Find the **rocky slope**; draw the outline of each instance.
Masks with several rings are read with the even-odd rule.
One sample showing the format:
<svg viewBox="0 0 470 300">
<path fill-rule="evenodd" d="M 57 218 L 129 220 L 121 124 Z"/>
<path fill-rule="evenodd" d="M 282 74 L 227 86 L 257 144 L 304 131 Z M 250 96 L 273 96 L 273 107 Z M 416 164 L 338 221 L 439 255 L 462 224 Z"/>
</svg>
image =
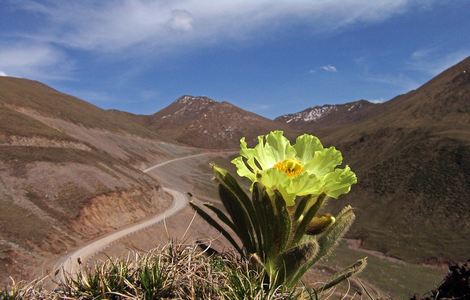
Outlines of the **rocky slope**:
<svg viewBox="0 0 470 300">
<path fill-rule="evenodd" d="M 162 136 L 170 137 L 176 141 L 198 147 L 207 148 L 237 148 L 239 145 L 239 139 L 244 136 L 247 140 L 252 141 L 259 135 L 277 129 L 284 129 L 289 136 L 294 136 L 296 131 L 283 124 L 273 121 L 242 109 L 227 102 L 218 102 L 206 97 L 183 96 L 178 99 L 167 107 L 153 115 L 148 123 L 148 127 Z"/>
</svg>

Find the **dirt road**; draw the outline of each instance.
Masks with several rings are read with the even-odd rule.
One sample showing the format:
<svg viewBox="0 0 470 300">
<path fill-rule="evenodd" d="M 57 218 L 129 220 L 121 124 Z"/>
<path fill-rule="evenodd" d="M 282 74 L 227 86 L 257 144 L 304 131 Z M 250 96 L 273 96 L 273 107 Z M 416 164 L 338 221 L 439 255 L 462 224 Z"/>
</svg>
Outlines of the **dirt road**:
<svg viewBox="0 0 470 300">
<path fill-rule="evenodd" d="M 205 153 L 200 153 L 198 154 L 181 157 L 169 160 L 163 162 L 150 167 L 143 170 L 143 172 L 147 173 L 148 172 L 155 169 L 177 161 L 193 158 L 203 156 L 218 154 L 217 152 L 203 152 Z M 225 153 L 223 152 L 222 152 L 220 153 Z"/>
<path fill-rule="evenodd" d="M 79 260 L 83 263 L 84 262 L 98 252 L 104 249 L 112 243 L 135 232 L 146 228 L 152 226 L 173 215 L 185 207 L 188 201 L 184 194 L 175 190 L 165 188 L 163 189 L 173 197 L 173 203 L 171 207 L 163 212 L 145 221 L 133 225 L 133 226 L 119 230 L 103 237 L 77 250 L 63 258 L 57 267 L 58 269 L 62 270 L 62 274 L 76 274 L 80 267 Z"/>
<path fill-rule="evenodd" d="M 59 270 L 58 279 L 63 280 L 65 274 L 76 274 L 82 264 L 94 255 L 106 248 L 112 243 L 140 230 L 150 227 L 175 214 L 184 208 L 188 203 L 187 196 L 181 192 L 168 188 L 163 189 L 173 197 L 173 203 L 171 207 L 163 212 L 151 218 L 128 227 L 106 235 L 86 245 L 63 257 L 55 265 L 54 270 Z M 198 154 L 181 157 L 162 162 L 143 170 L 146 173 L 160 167 L 164 166 L 173 162 L 203 156 L 222 154 L 224 152 L 206 152 Z"/>
</svg>

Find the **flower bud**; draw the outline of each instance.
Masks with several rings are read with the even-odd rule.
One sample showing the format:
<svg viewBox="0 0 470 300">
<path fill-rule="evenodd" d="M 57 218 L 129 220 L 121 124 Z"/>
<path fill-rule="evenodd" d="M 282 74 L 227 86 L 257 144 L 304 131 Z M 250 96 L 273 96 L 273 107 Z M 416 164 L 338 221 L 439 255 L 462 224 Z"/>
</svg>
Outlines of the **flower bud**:
<svg viewBox="0 0 470 300">
<path fill-rule="evenodd" d="M 330 214 L 329 213 L 319 216 L 315 216 L 311 221 L 307 227 L 306 232 L 306 234 L 312 235 L 316 235 L 323 232 L 323 231 L 335 222 L 335 218 Z"/>
</svg>

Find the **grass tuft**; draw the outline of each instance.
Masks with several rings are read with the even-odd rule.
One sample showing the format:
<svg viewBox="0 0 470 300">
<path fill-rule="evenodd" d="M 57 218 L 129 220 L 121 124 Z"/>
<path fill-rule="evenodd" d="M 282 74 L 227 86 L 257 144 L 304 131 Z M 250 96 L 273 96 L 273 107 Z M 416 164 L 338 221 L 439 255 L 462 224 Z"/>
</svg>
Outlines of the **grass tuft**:
<svg viewBox="0 0 470 300">
<path fill-rule="evenodd" d="M 64 280 L 53 290 L 47 290 L 42 287 L 41 282 L 12 284 L 10 288 L 0 291 L 0 300 L 21 299 L 152 299 L 250 299 L 256 300 L 267 299 L 317 299 L 314 292 L 305 287 L 299 287 L 293 290 L 287 290 L 282 287 L 275 289 L 268 286 L 266 278 L 262 272 L 252 268 L 248 262 L 240 259 L 232 253 L 228 253 L 221 255 L 209 255 L 196 244 L 187 245 L 171 242 L 165 245 L 145 253 L 135 252 L 129 254 L 127 258 L 108 258 L 92 267 L 84 267 L 78 274 L 65 276 Z"/>
</svg>

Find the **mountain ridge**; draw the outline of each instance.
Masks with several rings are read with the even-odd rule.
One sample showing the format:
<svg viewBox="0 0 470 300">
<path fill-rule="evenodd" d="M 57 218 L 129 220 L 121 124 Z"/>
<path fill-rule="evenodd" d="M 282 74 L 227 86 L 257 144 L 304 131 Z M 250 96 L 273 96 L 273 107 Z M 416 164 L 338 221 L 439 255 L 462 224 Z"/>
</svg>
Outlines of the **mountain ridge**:
<svg viewBox="0 0 470 300">
<path fill-rule="evenodd" d="M 287 135 L 293 138 L 297 130 L 251 112 L 245 110 L 226 101 L 219 102 L 205 96 L 192 96 L 186 95 L 181 97 L 166 107 L 152 115 L 147 124 L 148 127 L 163 136 L 171 136 L 176 142 L 186 143 L 193 146 L 207 148 L 237 148 L 239 145 L 239 139 L 244 136 L 251 142 L 255 140 L 257 136 L 273 130 L 280 129 L 285 130 Z"/>
<path fill-rule="evenodd" d="M 373 106 L 380 105 L 368 101 L 364 99 L 353 101 L 341 104 L 325 104 L 312 106 L 296 113 L 285 114 L 275 118 L 274 120 L 302 130 L 324 130 L 328 128 L 333 128 L 350 124 L 355 123 L 367 117 L 369 112 Z"/>
</svg>

